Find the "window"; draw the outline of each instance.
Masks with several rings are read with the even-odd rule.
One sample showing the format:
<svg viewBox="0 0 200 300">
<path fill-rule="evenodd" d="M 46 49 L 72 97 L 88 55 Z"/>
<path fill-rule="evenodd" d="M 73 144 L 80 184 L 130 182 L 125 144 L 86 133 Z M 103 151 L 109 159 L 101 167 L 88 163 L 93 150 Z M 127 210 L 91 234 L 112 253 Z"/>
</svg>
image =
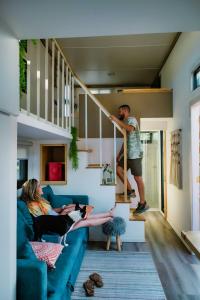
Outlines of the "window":
<svg viewBox="0 0 200 300">
<path fill-rule="evenodd" d="M 197 69 L 195 69 L 195 71 L 193 73 L 193 90 L 198 89 L 196 88 L 200 87 L 200 67 L 199 65 Z"/>
<path fill-rule="evenodd" d="M 150 144 L 148 143 L 152 143 L 152 132 L 140 132 L 140 137 L 141 143 L 145 143 L 143 144 L 147 143 Z"/>
</svg>

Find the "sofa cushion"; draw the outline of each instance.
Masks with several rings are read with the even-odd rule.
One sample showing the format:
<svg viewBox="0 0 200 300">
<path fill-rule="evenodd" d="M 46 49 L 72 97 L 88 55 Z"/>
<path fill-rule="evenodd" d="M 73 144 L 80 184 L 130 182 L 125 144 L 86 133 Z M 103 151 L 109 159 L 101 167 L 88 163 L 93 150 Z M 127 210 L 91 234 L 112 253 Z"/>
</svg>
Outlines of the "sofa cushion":
<svg viewBox="0 0 200 300">
<path fill-rule="evenodd" d="M 18 199 L 17 202 L 17 207 L 22 213 L 28 225 L 31 227 L 33 226 L 33 220 L 31 216 L 28 208 L 26 204 L 23 200 Z"/>
<path fill-rule="evenodd" d="M 71 198 L 72 198 L 74 204 L 78 203 L 84 205 L 88 205 L 89 203 L 89 199 L 87 195 L 66 195 Z"/>
<path fill-rule="evenodd" d="M 59 257 L 56 263 L 56 269 L 48 270 L 48 296 L 55 293 L 62 294 L 70 277 L 71 272 L 75 262 L 76 264 L 76 260 L 79 260 L 79 252 L 81 248 L 82 246 L 83 248 L 82 239 L 77 239 L 79 240 L 75 240 L 72 244 L 69 244 L 69 246 L 64 248 L 62 253 Z"/>
<path fill-rule="evenodd" d="M 50 198 L 53 194 L 54 196 L 54 193 L 50 185 L 48 185 L 42 188 L 42 190 L 43 192 L 42 197 L 49 201 L 50 203 Z"/>
<path fill-rule="evenodd" d="M 30 229 L 26 222 L 26 221 L 21 211 L 18 208 L 17 213 L 17 258 L 36 259 L 36 257 L 29 243 L 28 238 L 30 231 Z"/>
<path fill-rule="evenodd" d="M 79 239 L 83 242 L 87 242 L 88 238 L 88 229 L 87 227 L 83 227 L 70 232 L 67 234 L 66 241 L 67 244 L 70 244 Z M 43 240 L 45 240 L 47 242 L 58 243 L 60 239 L 59 240 L 60 236 L 56 234 L 47 234 L 42 236 Z"/>
<path fill-rule="evenodd" d="M 66 241 L 68 244 L 72 244 L 73 243 L 77 240 L 81 240 L 83 242 L 87 242 L 88 238 L 88 229 L 87 227 L 83 227 L 78 229 L 77 229 L 68 233 L 67 236 Z"/>
<path fill-rule="evenodd" d="M 72 198 L 66 196 L 60 195 L 51 194 L 49 197 L 50 204 L 51 204 L 53 208 L 58 208 L 63 206 L 64 205 L 73 204 L 73 202 Z"/>
</svg>

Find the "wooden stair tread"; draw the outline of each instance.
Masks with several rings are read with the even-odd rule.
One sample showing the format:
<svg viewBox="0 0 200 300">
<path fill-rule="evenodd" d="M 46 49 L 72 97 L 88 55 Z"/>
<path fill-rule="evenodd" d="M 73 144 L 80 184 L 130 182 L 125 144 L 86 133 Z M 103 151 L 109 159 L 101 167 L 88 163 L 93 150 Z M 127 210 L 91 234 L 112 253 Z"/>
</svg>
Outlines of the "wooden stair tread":
<svg viewBox="0 0 200 300">
<path fill-rule="evenodd" d="M 135 208 L 130 208 L 129 222 L 130 221 L 146 221 L 145 217 L 141 214 L 134 214 L 135 210 Z"/>
<path fill-rule="evenodd" d="M 99 169 L 103 169 L 101 168 L 104 167 L 99 164 L 88 164 L 86 168 L 90 168 Z"/>
<path fill-rule="evenodd" d="M 79 149 L 76 151 L 81 152 L 86 152 L 90 153 L 94 151 L 91 149 Z"/>
<path fill-rule="evenodd" d="M 125 199 L 124 195 L 120 194 L 116 194 L 116 201 L 114 202 L 118 203 L 122 203 L 129 204 L 131 203 L 131 199 L 127 197 L 127 199 Z"/>
<path fill-rule="evenodd" d="M 188 231 L 186 232 L 182 231 L 181 234 L 182 237 L 191 250 L 200 258 L 200 231 Z"/>
</svg>

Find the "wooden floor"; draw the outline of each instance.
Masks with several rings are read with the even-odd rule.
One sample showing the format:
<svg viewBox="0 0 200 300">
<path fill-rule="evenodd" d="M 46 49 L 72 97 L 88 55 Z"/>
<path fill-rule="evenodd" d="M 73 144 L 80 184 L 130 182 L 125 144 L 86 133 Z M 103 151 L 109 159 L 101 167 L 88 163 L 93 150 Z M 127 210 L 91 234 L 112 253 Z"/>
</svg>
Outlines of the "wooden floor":
<svg viewBox="0 0 200 300">
<path fill-rule="evenodd" d="M 145 225 L 146 237 L 147 243 L 123 243 L 123 249 L 127 251 L 149 251 L 151 252 L 165 292 L 167 300 L 200 300 L 200 260 L 195 256 L 190 254 L 169 225 L 164 219 L 162 215 L 158 212 L 148 212 L 144 214 L 146 219 Z M 91 242 L 88 247 L 91 249 L 105 249 L 105 244 L 98 242 Z"/>
</svg>

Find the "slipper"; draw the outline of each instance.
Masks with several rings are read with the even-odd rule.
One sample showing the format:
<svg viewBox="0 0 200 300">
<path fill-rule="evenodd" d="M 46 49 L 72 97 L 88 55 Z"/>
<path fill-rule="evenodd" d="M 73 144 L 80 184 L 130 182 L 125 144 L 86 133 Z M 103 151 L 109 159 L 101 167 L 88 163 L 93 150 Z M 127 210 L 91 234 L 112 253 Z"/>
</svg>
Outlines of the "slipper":
<svg viewBox="0 0 200 300">
<path fill-rule="evenodd" d="M 102 277 L 97 273 L 94 273 L 89 276 L 89 277 L 94 283 L 96 287 L 102 287 L 103 285 Z"/>
<path fill-rule="evenodd" d="M 94 282 L 92 280 L 88 280 L 83 283 L 83 287 L 85 290 L 86 296 L 90 297 L 93 296 L 94 296 Z"/>
</svg>

